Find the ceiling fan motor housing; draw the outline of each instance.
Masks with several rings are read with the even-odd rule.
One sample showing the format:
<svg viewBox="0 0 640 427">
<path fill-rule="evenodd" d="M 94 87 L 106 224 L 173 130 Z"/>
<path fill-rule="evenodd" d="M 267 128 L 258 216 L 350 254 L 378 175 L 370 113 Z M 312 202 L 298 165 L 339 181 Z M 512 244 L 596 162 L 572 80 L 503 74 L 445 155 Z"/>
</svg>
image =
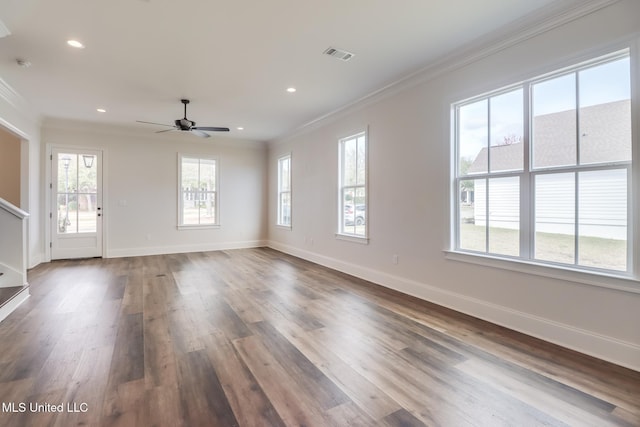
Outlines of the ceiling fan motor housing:
<svg viewBox="0 0 640 427">
<path fill-rule="evenodd" d="M 189 130 L 197 124 L 193 121 L 184 118 L 182 119 L 176 119 L 175 122 L 176 127 L 180 128 L 182 130 Z"/>
</svg>

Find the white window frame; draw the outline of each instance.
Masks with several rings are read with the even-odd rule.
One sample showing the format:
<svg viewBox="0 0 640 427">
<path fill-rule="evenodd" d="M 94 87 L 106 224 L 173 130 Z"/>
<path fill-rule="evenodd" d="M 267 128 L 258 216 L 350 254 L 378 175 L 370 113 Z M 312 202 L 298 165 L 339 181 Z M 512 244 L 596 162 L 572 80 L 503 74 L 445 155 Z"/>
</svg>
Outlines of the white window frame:
<svg viewBox="0 0 640 427">
<path fill-rule="evenodd" d="M 369 167 L 368 163 L 369 145 L 368 131 L 366 129 L 338 139 L 338 145 L 339 172 L 338 181 L 338 224 L 336 238 L 340 240 L 352 241 L 357 243 L 368 244 L 369 238 L 369 193 L 368 189 L 369 183 Z M 355 190 L 363 187 L 366 200 L 364 214 L 365 214 L 364 235 L 350 233 L 344 230 L 344 194 L 346 190 L 351 189 Z M 365 149 L 364 168 L 364 185 L 344 185 L 345 160 L 344 149 L 346 143 L 364 136 Z M 357 205 L 354 203 L 354 210 Z"/>
<path fill-rule="evenodd" d="M 292 162 L 291 152 L 278 158 L 278 165 L 277 170 L 278 174 L 277 181 L 278 181 L 277 188 L 277 211 L 276 226 L 288 229 L 292 229 L 292 168 L 291 170 Z M 282 198 L 284 194 L 289 194 L 289 201 L 290 205 L 289 210 L 289 223 L 282 222 L 282 211 L 283 207 Z M 289 170 L 287 186 L 289 190 L 284 190 L 284 183 L 282 181 L 282 170 L 284 162 L 288 162 L 288 170 Z"/>
<path fill-rule="evenodd" d="M 178 202 L 178 223 L 177 227 L 179 230 L 196 229 L 211 229 L 220 228 L 219 186 L 219 161 L 217 157 L 206 155 L 198 155 L 178 154 L 177 194 Z M 196 160 L 200 161 L 204 160 L 209 161 L 213 161 L 215 166 L 215 188 L 206 192 L 213 193 L 215 223 L 197 224 L 185 224 L 183 216 L 184 210 L 184 198 L 182 184 L 182 167 L 184 159 Z"/>
<path fill-rule="evenodd" d="M 638 167 L 640 163 L 638 125 L 636 121 L 639 93 L 635 76 L 638 68 L 634 53 L 636 49 L 627 48 L 547 74 L 529 79 L 521 83 L 452 104 L 452 157 L 450 250 L 445 251 L 450 259 L 522 272 L 610 288 L 640 292 L 637 285 L 640 278 L 640 262 L 633 256 L 640 251 L 640 240 L 635 235 L 638 231 L 636 225 L 640 216 L 634 208 L 640 204 L 638 186 L 633 184 L 634 178 L 638 176 Z M 533 84 L 555 77 L 575 72 L 628 56 L 631 64 L 631 94 L 632 160 L 606 163 L 595 165 L 578 165 L 563 167 L 534 168 L 531 161 L 530 130 L 530 91 Z M 535 230 L 534 191 L 535 176 L 546 173 L 597 171 L 609 169 L 625 169 L 627 173 L 627 271 L 594 268 L 575 264 L 564 264 L 539 260 L 534 257 L 534 234 Z M 458 131 L 458 112 L 460 107 L 519 88 L 523 87 L 524 101 L 524 137 L 523 170 L 515 172 L 507 171 L 459 176 Z M 511 257 L 485 252 L 478 252 L 460 248 L 459 217 L 459 192 L 460 181 L 472 179 L 486 179 L 518 175 L 520 183 L 520 257 Z M 573 197 L 577 199 L 577 192 Z"/>
</svg>

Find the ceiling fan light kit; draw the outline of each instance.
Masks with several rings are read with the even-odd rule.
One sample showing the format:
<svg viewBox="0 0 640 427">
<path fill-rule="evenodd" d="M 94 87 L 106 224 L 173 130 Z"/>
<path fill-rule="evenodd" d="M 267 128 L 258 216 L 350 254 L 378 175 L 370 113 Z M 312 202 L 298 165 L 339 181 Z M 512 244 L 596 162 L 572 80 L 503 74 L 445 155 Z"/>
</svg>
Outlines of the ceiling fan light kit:
<svg viewBox="0 0 640 427">
<path fill-rule="evenodd" d="M 142 121 L 138 121 L 136 122 L 171 127 L 171 129 L 156 131 L 156 133 L 161 133 L 175 130 L 186 131 L 190 132 L 197 136 L 207 138 L 211 136 L 204 131 L 217 132 L 228 132 L 229 128 L 225 127 L 201 126 L 196 128 L 196 122 L 192 121 L 187 118 L 187 105 L 191 102 L 187 99 L 181 99 L 181 102 L 184 106 L 184 117 L 180 119 L 176 119 L 172 125 Z"/>
</svg>

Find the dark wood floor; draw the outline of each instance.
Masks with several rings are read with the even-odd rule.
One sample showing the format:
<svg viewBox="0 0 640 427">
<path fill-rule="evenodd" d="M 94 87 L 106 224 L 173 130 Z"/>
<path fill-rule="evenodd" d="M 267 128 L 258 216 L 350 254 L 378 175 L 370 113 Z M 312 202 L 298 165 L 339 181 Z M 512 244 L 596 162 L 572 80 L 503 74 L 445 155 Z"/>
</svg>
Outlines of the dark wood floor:
<svg viewBox="0 0 640 427">
<path fill-rule="evenodd" d="M 55 262 L 41 265 L 29 273 L 32 297 L 0 324 L 0 426 L 71 426 L 75 425 L 162 426 L 544 426 L 640 426 L 640 374 L 429 304 L 269 249 L 252 249 L 162 256 Z"/>
</svg>

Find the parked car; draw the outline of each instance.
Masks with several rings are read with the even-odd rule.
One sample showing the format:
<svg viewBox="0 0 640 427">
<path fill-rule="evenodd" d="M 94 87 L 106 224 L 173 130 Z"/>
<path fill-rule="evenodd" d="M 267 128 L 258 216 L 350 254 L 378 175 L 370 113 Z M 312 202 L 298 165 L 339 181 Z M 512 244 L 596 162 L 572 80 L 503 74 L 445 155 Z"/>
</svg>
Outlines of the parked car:
<svg viewBox="0 0 640 427">
<path fill-rule="evenodd" d="M 354 210 L 354 206 L 350 204 L 344 206 L 345 211 L 344 214 L 344 222 L 346 226 L 358 225 L 356 226 L 364 225 L 366 221 L 366 205 L 362 204 L 356 205 Z"/>
</svg>

